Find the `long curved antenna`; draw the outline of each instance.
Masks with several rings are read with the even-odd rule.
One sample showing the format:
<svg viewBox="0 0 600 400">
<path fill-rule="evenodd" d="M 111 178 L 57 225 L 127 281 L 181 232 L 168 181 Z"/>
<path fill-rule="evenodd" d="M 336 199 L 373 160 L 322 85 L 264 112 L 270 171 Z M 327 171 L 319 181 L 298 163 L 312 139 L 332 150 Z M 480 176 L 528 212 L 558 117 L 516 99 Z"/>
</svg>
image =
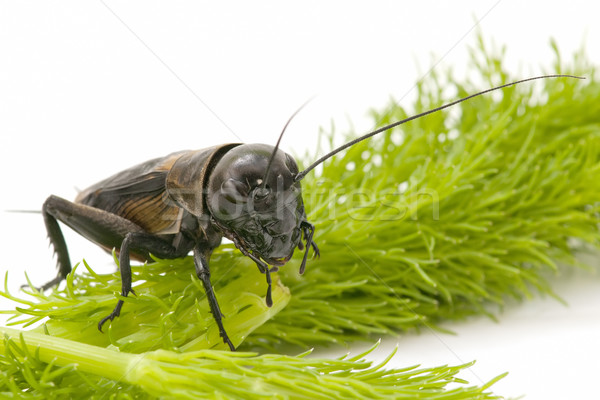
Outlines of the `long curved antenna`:
<svg viewBox="0 0 600 400">
<path fill-rule="evenodd" d="M 544 75 L 521 80 L 505 84 L 479 92 L 441 106 L 415 115 L 388 125 L 368 133 L 349 142 L 337 148 L 320 158 L 304 170 L 297 174 L 294 181 L 297 182 L 303 179 L 310 171 L 323 162 L 338 153 L 364 140 L 395 127 L 413 120 L 442 110 L 475 97 L 497 90 L 533 80 L 549 78 L 565 78 L 586 79 L 582 77 L 570 75 L 562 75 L 556 74 L 554 75 Z"/>
<path fill-rule="evenodd" d="M 270 171 L 276 153 L 278 149 L 283 136 L 288 126 L 293 119 L 309 102 L 313 100 L 315 96 L 312 96 L 295 111 L 290 117 L 284 126 L 279 136 L 273 151 L 269 159 L 267 166 L 260 188 L 263 189 L 266 184 L 268 175 Z"/>
</svg>

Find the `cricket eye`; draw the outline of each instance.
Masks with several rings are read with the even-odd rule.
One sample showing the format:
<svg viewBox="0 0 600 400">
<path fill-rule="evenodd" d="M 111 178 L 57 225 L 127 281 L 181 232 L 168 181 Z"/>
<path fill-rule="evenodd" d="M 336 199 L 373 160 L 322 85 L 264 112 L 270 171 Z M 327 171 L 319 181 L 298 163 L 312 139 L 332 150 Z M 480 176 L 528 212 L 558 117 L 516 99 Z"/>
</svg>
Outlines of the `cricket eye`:
<svg viewBox="0 0 600 400">
<path fill-rule="evenodd" d="M 299 172 L 297 164 L 293 157 L 286 153 L 285 155 L 286 157 L 286 165 L 294 178 L 298 173 Z"/>
<path fill-rule="evenodd" d="M 248 197 L 249 191 L 249 187 L 245 184 L 239 181 L 232 179 L 227 179 L 221 186 L 221 195 L 228 201 L 232 203 L 242 203 L 246 202 Z"/>
</svg>

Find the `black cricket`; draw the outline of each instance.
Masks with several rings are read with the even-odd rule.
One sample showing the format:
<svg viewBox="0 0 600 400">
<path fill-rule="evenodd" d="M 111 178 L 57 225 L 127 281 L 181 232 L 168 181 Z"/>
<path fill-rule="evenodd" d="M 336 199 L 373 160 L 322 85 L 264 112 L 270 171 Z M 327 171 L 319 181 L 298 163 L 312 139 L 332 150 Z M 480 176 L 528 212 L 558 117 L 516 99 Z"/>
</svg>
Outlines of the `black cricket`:
<svg viewBox="0 0 600 400">
<path fill-rule="evenodd" d="M 192 151 L 182 151 L 142 163 L 108 178 L 81 192 L 73 202 L 51 195 L 44 203 L 42 212 L 48 235 L 57 257 L 58 275 L 40 289 L 45 290 L 61 282 L 72 269 L 66 243 L 57 220 L 62 222 L 86 238 L 107 250 L 117 249 L 122 283 L 122 297 L 133 293 L 130 260 L 151 261 L 150 254 L 163 259 L 182 258 L 193 251 L 196 272 L 203 285 L 213 315 L 223 340 L 231 350 L 235 349 L 224 328 L 220 309 L 210 281 L 209 260 L 214 249 L 220 245 L 222 237 L 229 238 L 243 254 L 254 261 L 267 280 L 266 305 L 272 306 L 270 274 L 290 260 L 295 249 L 306 250 L 299 271 L 304 272 L 310 246 L 318 257 L 319 249 L 313 240 L 314 226 L 308 222 L 302 198 L 300 181 L 315 167 L 339 152 L 365 139 L 420 117 L 436 112 L 485 93 L 532 80 L 559 77 L 583 79 L 570 75 L 545 75 L 513 82 L 483 91 L 385 126 L 351 141 L 328 153 L 300 172 L 294 158 L 278 149 L 283 134 L 291 119 L 287 122 L 275 146 L 260 144 L 228 144 Z M 118 300 L 113 312 L 99 322 L 98 327 L 120 315 L 124 300 Z"/>
</svg>

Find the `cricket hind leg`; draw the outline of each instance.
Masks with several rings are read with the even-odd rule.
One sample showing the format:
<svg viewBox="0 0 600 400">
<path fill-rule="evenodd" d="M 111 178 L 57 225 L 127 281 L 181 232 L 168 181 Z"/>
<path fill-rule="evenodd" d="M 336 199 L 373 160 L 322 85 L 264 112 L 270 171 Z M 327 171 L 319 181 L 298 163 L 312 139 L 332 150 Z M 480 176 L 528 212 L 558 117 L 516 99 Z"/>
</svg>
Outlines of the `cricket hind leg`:
<svg viewBox="0 0 600 400">
<path fill-rule="evenodd" d="M 48 288 L 62 281 L 71 270 L 71 266 L 65 240 L 57 221 L 62 222 L 86 238 L 106 249 L 119 248 L 119 260 L 122 283 L 122 294 L 125 298 L 132 290 L 132 277 L 130 263 L 130 257 L 133 253 L 139 258 L 149 259 L 149 253 L 165 259 L 184 257 L 193 246 L 188 243 L 175 247 L 168 242 L 157 236 L 148 233 L 136 224 L 128 220 L 110 212 L 86 205 L 71 202 L 56 196 L 50 196 L 45 202 L 42 210 L 51 242 L 57 254 L 59 272 L 56 278 L 42 286 L 42 290 Z M 97 327 L 101 330 L 103 324 L 119 315 L 123 305 L 123 301 L 119 300 L 112 313 L 101 321 Z"/>
<path fill-rule="evenodd" d="M 89 240 L 107 249 L 118 248 L 128 232 L 143 232 L 143 229 L 134 223 L 107 211 L 84 205 L 71 202 L 57 196 L 52 195 L 47 198 L 42 208 L 42 213 L 48 236 L 57 258 L 58 273 L 56 277 L 39 288 L 45 290 L 56 285 L 66 278 L 72 268 L 67 246 L 58 221 L 62 222 Z"/>
<path fill-rule="evenodd" d="M 43 217 L 47 232 L 48 237 L 57 259 L 58 273 L 56 277 L 40 287 L 39 290 L 44 291 L 60 283 L 71 271 L 71 264 L 67 246 L 62 232 L 56 218 L 53 214 L 53 208 L 49 203 L 50 197 L 44 204 L 42 210 Z"/>
</svg>

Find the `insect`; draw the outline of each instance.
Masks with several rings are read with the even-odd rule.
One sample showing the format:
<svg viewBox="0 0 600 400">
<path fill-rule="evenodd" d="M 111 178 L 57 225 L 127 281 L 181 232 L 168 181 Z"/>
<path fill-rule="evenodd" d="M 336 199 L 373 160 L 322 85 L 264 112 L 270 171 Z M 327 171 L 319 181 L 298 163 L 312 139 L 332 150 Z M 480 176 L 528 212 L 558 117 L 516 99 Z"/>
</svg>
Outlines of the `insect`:
<svg viewBox="0 0 600 400">
<path fill-rule="evenodd" d="M 243 254 L 254 261 L 267 280 L 266 305 L 272 306 L 270 274 L 290 260 L 296 248 L 305 251 L 300 267 L 300 273 L 304 272 L 310 248 L 317 257 L 320 253 L 314 239 L 315 228 L 307 219 L 301 192 L 301 180 L 314 168 L 339 152 L 359 142 L 397 126 L 489 92 L 536 79 L 564 77 L 582 79 L 569 75 L 545 75 L 509 83 L 483 91 L 382 127 L 355 139 L 324 155 L 304 170 L 300 172 L 294 158 L 278 148 L 286 128 L 295 114 L 288 120 L 275 145 L 233 143 L 192 151 L 183 151 L 147 161 L 108 178 L 81 192 L 73 202 L 52 195 L 43 203 L 42 214 L 50 241 L 56 253 L 58 276 L 40 288 L 45 290 L 61 282 L 72 269 L 68 249 L 58 221 L 62 222 L 86 238 L 107 250 L 117 249 L 122 283 L 122 297 L 133 293 L 130 260 L 151 261 L 150 254 L 163 259 L 181 258 L 193 252 L 196 273 L 203 285 L 210 308 L 224 343 L 235 349 L 224 328 L 220 308 L 211 284 L 209 262 L 213 250 L 219 246 L 223 237 L 230 239 Z M 114 310 L 97 324 L 100 331 L 106 322 L 119 316 L 124 302 L 119 299 Z"/>
</svg>

